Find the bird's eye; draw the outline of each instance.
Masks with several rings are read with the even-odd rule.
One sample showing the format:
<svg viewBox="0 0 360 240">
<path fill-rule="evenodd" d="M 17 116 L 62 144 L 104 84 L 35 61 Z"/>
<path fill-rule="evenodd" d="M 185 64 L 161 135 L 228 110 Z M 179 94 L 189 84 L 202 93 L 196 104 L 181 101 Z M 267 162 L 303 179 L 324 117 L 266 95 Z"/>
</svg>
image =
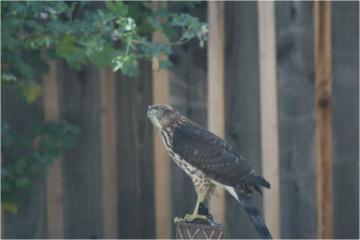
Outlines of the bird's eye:
<svg viewBox="0 0 360 240">
<path fill-rule="evenodd" d="M 159 114 L 163 114 L 164 110 L 162 109 L 160 109 L 159 112 Z"/>
</svg>

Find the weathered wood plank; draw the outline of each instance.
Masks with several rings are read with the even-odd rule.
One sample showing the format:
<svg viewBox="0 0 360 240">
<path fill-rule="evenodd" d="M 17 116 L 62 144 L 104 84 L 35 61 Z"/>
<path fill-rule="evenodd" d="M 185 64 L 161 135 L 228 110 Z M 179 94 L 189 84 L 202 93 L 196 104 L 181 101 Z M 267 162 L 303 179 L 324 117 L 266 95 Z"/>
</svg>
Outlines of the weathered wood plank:
<svg viewBox="0 0 360 240">
<path fill-rule="evenodd" d="M 227 2 L 225 6 L 225 26 L 226 42 L 225 46 L 226 54 L 226 82 L 225 86 L 226 108 L 226 139 L 233 147 L 233 149 L 246 158 L 252 165 L 257 172 L 261 174 L 261 148 L 260 125 L 260 108 L 259 85 L 259 65 L 258 40 L 258 32 L 257 23 L 258 19 L 257 2 Z M 253 225 L 249 220 L 247 214 L 232 196 L 226 194 L 226 204 L 227 208 L 226 215 L 226 238 L 258 238 L 258 234 Z M 262 208 L 262 196 L 256 196 L 256 206 L 261 212 Z"/>
<path fill-rule="evenodd" d="M 316 171 L 317 189 L 317 227 L 319 238 L 333 238 L 333 201 L 332 168 L 332 132 L 331 89 L 332 83 L 331 32 L 331 3 L 326 1 L 320 2 L 314 2 L 315 40 L 315 92 L 316 126 L 317 167 Z"/>
<path fill-rule="evenodd" d="M 331 19 L 332 17 L 332 62 L 333 66 L 332 87 L 332 110 L 333 130 L 332 134 L 333 138 L 333 179 L 334 233 L 333 237 L 336 239 L 342 238 L 355 239 L 359 239 L 359 132 L 359 27 L 359 2 L 342 2 L 332 2 Z"/>
<path fill-rule="evenodd" d="M 208 2 L 208 20 L 209 26 L 208 49 L 208 124 L 208 129 L 220 137 L 225 138 L 224 91 L 224 2 Z M 209 207 L 210 211 L 213 215 L 216 222 L 224 223 L 225 219 L 225 202 L 224 191 L 217 186 L 209 203 Z"/>
<path fill-rule="evenodd" d="M 80 72 L 70 68 L 64 63 L 58 73 L 61 73 L 59 80 L 61 88 L 60 96 L 62 105 L 62 118 L 78 126 L 81 132 L 79 138 L 77 146 L 63 154 L 62 168 L 63 170 L 64 212 L 64 238 L 101 238 L 103 235 L 102 204 L 101 173 L 101 160 L 100 107 L 99 74 L 98 70 L 92 66 L 86 66 Z"/>
<path fill-rule="evenodd" d="M 314 81 L 313 34 L 313 10 L 313 2 L 292 2 L 276 2 L 277 65 L 278 81 L 279 146 L 280 166 L 281 206 L 281 236 L 285 238 L 316 238 L 316 231 L 315 174 L 315 147 L 314 90 L 313 85 Z"/>
<path fill-rule="evenodd" d="M 120 73 L 117 74 L 116 89 L 116 116 L 118 124 L 117 127 L 117 154 L 118 194 L 119 238 L 155 238 L 155 208 L 154 197 L 155 199 L 154 181 L 153 127 L 147 118 L 146 113 L 148 105 L 152 103 L 152 76 L 150 64 L 142 62 L 139 64 L 140 70 L 139 77 L 133 78 L 126 77 Z"/>
<path fill-rule="evenodd" d="M 170 238 L 172 225 L 171 212 L 171 163 L 168 155 L 162 145 L 156 129 L 154 129 L 154 168 L 155 186 L 154 184 L 155 192 L 155 204 L 156 238 Z M 158 71 L 153 65 L 153 75 L 152 73 L 153 81 L 153 104 L 170 104 L 170 91 L 169 74 L 168 70 L 164 70 Z M 168 7 L 166 2 L 159 2 L 153 1 L 152 6 L 153 10 L 157 10 Z M 161 42 L 166 41 L 165 36 L 161 33 L 154 33 L 151 39 L 155 42 Z M 164 60 L 166 56 L 160 56 L 160 60 Z"/>
<path fill-rule="evenodd" d="M 102 182 L 102 192 L 103 212 L 104 238 L 118 238 L 118 214 L 117 189 L 116 144 L 116 127 L 117 123 L 115 115 L 116 106 L 115 95 L 115 75 L 111 68 L 105 68 L 100 70 L 100 110 L 101 114 L 100 118 L 101 124 L 101 148 Z"/>
<path fill-rule="evenodd" d="M 260 1 L 258 4 L 258 12 L 259 42 L 260 94 L 261 113 L 262 165 L 262 174 L 271 184 L 271 190 L 264 190 L 263 207 L 264 219 L 271 233 L 274 238 L 280 238 L 280 211 L 279 166 L 278 131 L 277 79 L 276 70 L 276 45 L 274 1 Z"/>
<path fill-rule="evenodd" d="M 50 238 L 63 238 L 63 201 L 62 180 L 61 157 L 56 159 L 52 165 L 47 168 L 46 191 L 47 226 L 48 236 Z M 58 84 L 57 63 L 53 60 L 48 60 L 49 72 L 42 77 L 43 93 L 43 98 L 44 118 L 45 122 L 51 121 L 54 122 L 58 122 L 60 117 L 59 88 Z"/>
</svg>

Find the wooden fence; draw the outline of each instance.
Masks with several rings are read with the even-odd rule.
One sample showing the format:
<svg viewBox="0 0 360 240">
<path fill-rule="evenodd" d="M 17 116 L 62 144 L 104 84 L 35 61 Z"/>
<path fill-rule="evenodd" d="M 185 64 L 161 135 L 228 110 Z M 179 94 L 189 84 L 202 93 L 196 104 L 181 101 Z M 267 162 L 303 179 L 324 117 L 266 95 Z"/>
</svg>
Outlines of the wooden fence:
<svg viewBox="0 0 360 240">
<path fill-rule="evenodd" d="M 147 106 L 155 102 L 168 102 L 191 119 L 217 131 L 211 122 L 216 115 L 223 127 L 224 139 L 250 161 L 256 170 L 268 178 L 274 187 L 262 197 L 257 197 L 257 206 L 262 210 L 274 236 L 286 238 L 314 238 L 321 236 L 340 238 L 359 238 L 359 150 L 359 67 L 359 6 L 357 2 L 335 2 L 315 5 L 311 2 L 277 2 L 273 3 L 239 2 L 211 3 L 212 10 L 223 16 L 223 34 L 216 39 L 212 14 L 207 15 L 207 4 L 204 2 L 192 12 L 210 24 L 209 49 L 201 48 L 196 41 L 174 49 L 173 68 L 166 72 L 153 72 L 150 64 L 142 62 L 140 76 L 131 79 L 106 69 L 99 69 L 89 66 L 80 71 L 71 70 L 63 62 L 51 63 L 50 73 L 43 78 L 44 98 L 30 108 L 19 102 L 6 88 L 2 89 L 2 113 L 15 122 L 17 130 L 26 129 L 34 116 L 43 116 L 45 121 L 64 119 L 79 126 L 82 132 L 78 146 L 62 155 L 60 159 L 49 168 L 49 176 L 44 180 L 37 180 L 37 188 L 29 200 L 28 207 L 17 214 L 5 214 L 2 225 L 4 238 L 137 238 L 176 237 L 172 219 L 192 210 L 195 200 L 195 192 L 189 178 L 168 159 L 159 145 L 159 140 L 146 117 Z M 227 238 L 254 238 L 258 236 L 241 207 L 226 193 L 219 212 L 224 218 Z M 316 117 L 324 108 L 314 101 L 318 98 L 319 82 L 325 79 L 332 88 L 326 108 L 331 108 L 332 123 L 325 119 Z M 330 164 L 332 181 L 317 185 L 322 178 L 322 163 Z M 317 196 L 322 196 L 334 204 L 324 207 Z M 222 92 L 214 84 L 223 77 Z M 320 153 L 321 148 L 330 155 L 325 160 Z M 174 3 L 169 3 L 167 7 L 182 10 Z M 320 186 L 331 187 L 332 196 Z M 323 35 L 318 34 L 324 25 Z M 325 138 L 316 137 L 325 133 Z M 323 40 L 325 44 L 315 44 Z"/>
</svg>

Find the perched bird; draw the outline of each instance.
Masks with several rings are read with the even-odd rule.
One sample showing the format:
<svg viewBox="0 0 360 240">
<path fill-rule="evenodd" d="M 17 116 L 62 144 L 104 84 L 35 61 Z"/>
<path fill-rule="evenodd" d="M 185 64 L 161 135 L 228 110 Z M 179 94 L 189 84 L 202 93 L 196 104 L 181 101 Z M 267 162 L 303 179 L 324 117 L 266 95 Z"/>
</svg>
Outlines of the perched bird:
<svg viewBox="0 0 360 240">
<path fill-rule="evenodd" d="M 159 132 L 163 146 L 177 165 L 183 169 L 191 178 L 194 184 L 198 198 L 193 213 L 185 215 L 183 220 L 191 222 L 197 219 L 207 219 L 207 216 L 199 215 L 198 211 L 200 206 L 208 197 L 212 191 L 215 185 L 222 187 L 228 192 L 243 206 L 251 221 L 254 225 L 261 238 L 272 238 L 270 233 L 258 211 L 255 206 L 253 196 L 254 190 L 261 193 L 260 187 L 270 188 L 270 184 L 261 176 L 254 171 L 249 163 L 244 158 L 233 151 L 231 146 L 218 137 L 182 115 L 176 110 L 170 106 L 166 105 L 153 105 L 148 108 L 147 113 L 148 117 Z"/>
</svg>

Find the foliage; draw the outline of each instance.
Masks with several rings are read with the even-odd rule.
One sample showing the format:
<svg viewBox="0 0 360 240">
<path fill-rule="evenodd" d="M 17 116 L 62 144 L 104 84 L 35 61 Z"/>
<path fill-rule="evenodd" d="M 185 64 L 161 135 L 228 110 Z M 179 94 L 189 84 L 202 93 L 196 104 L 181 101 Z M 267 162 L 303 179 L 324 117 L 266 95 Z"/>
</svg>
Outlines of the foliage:
<svg viewBox="0 0 360 240">
<path fill-rule="evenodd" d="M 6 2 L 2 3 L 2 38 L 3 66 L 2 82 L 6 83 L 20 80 L 35 81 L 37 66 L 42 65 L 41 72 L 46 70 L 41 54 L 46 49 L 53 57 L 64 58 L 72 67 L 79 69 L 86 63 L 91 62 L 98 66 L 112 65 L 114 71 L 121 70 L 125 75 L 136 76 L 138 72 L 138 63 L 139 59 L 157 60 L 161 54 L 171 54 L 171 46 L 182 44 L 206 32 L 206 25 L 202 23 L 196 18 L 188 14 L 180 14 L 170 13 L 164 10 L 152 11 L 146 2 L 131 2 L 126 4 L 120 1 L 113 2 L 109 1 L 102 4 L 87 2 Z M 167 40 L 163 42 L 152 42 L 149 38 L 152 32 L 162 32 Z M 171 66 L 168 63 L 160 66 Z"/>
<path fill-rule="evenodd" d="M 114 71 L 119 71 L 130 77 L 136 76 L 139 70 L 138 66 L 139 60 L 150 60 L 157 69 L 172 67 L 172 63 L 166 58 L 160 58 L 161 55 L 168 55 L 172 53 L 171 46 L 183 44 L 197 37 L 201 46 L 206 39 L 207 26 L 196 18 L 188 14 L 171 13 L 163 9 L 152 12 L 150 2 L 129 2 L 125 3 L 121 1 L 89 2 L 42 1 L 38 2 L 16 1 L 1 2 L 1 38 L 2 42 L 1 51 L 1 84 L 12 88 L 21 99 L 29 104 L 33 104 L 42 93 L 40 78 L 48 69 L 45 58 L 63 59 L 72 67 L 79 70 L 86 64 L 92 63 L 98 67 L 111 66 Z M 24 205 L 24 200 L 34 186 L 32 179 L 39 174 L 43 175 L 47 166 L 59 156 L 60 152 L 74 146 L 79 132 L 75 126 L 65 122 L 57 124 L 53 123 L 45 124 L 40 121 L 33 126 L 28 132 L 18 132 L 14 130 L 12 122 L 2 122 L 1 129 L 3 162 L 1 172 L 2 186 L 2 201 L 6 209 L 12 212 L 16 212 L 19 206 Z M 155 42 L 151 40 L 151 34 L 157 32 L 162 34 L 165 40 L 161 42 Z M 193 5 L 191 2 L 182 4 Z"/>
<path fill-rule="evenodd" d="M 34 187 L 33 180 L 38 175 L 45 176 L 46 167 L 54 161 L 60 155 L 61 151 L 75 146 L 80 132 L 78 128 L 66 122 L 56 123 L 49 123 L 45 124 L 38 122 L 31 127 L 26 134 L 17 132 L 10 128 L 7 122 L 2 121 L 1 128 L 1 151 L 7 162 L 5 166 L 1 168 L 1 189 L 2 201 L 6 210 L 16 214 L 18 207 L 24 204 L 30 192 Z"/>
</svg>

